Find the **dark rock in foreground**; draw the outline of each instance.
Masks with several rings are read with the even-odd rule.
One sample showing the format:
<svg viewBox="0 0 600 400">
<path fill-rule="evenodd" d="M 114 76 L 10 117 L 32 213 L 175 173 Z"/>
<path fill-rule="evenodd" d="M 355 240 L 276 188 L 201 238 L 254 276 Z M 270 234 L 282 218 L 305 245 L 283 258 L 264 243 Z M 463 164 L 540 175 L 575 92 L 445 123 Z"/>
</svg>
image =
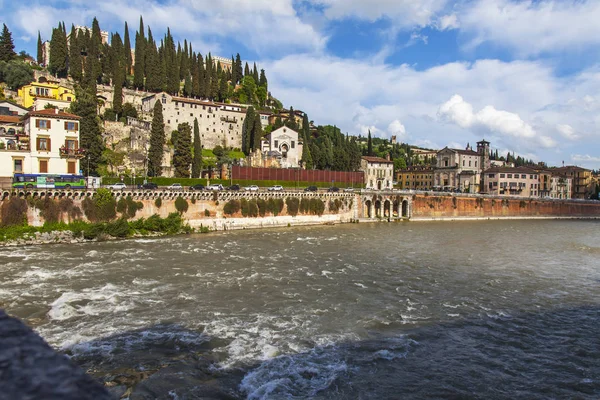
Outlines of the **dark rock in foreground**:
<svg viewBox="0 0 600 400">
<path fill-rule="evenodd" d="M 66 356 L 57 353 L 39 336 L 19 320 L 8 316 L 4 311 L 0 309 L 0 399 L 18 400 L 23 399 L 40 399 L 83 400 L 88 399 L 101 400 L 114 398 L 103 386 L 70 361 Z"/>
</svg>

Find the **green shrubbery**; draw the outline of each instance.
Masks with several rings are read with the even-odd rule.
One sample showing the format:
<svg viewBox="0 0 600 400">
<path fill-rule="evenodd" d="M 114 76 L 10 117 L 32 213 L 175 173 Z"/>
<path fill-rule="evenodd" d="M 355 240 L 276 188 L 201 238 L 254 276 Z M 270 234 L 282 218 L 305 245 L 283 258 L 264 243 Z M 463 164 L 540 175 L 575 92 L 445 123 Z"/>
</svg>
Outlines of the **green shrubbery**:
<svg viewBox="0 0 600 400">
<path fill-rule="evenodd" d="M 186 199 L 185 200 L 182 196 L 178 196 L 175 201 L 175 207 L 177 211 L 181 214 L 187 212 L 189 206 Z"/>
<path fill-rule="evenodd" d="M 287 209 L 287 213 L 292 216 L 296 216 L 297 215 L 299 211 L 300 201 L 298 198 L 292 197 L 287 197 L 286 200 Z"/>
<path fill-rule="evenodd" d="M 23 225 L 27 224 L 27 203 L 25 200 L 18 197 L 12 197 L 8 200 L 3 202 L 0 212 L 1 217 L 0 226 L 5 227 Z"/>
<path fill-rule="evenodd" d="M 226 215 L 231 215 L 235 214 L 240 211 L 241 207 L 240 201 L 235 199 L 231 200 L 229 200 L 224 206 L 223 210 Z"/>
</svg>

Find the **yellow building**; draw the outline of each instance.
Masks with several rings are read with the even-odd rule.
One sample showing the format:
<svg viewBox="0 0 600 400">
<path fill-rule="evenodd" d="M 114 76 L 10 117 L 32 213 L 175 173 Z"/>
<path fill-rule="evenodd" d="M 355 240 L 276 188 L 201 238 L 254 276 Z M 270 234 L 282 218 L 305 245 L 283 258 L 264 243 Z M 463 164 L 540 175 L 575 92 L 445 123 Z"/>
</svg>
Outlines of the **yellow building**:
<svg viewBox="0 0 600 400">
<path fill-rule="evenodd" d="M 412 189 L 413 190 L 431 190 L 434 185 L 434 173 L 433 168 L 426 166 L 411 166 L 396 172 L 396 179 L 398 183 L 398 188 L 406 190 Z"/>
<path fill-rule="evenodd" d="M 38 82 L 33 82 L 30 84 L 24 86 L 18 90 L 18 95 L 22 100 L 24 108 L 32 107 L 36 99 L 48 99 L 68 101 L 71 102 L 75 100 L 75 95 L 73 89 L 63 86 L 57 81 L 48 80 L 44 77 L 40 77 Z"/>
</svg>

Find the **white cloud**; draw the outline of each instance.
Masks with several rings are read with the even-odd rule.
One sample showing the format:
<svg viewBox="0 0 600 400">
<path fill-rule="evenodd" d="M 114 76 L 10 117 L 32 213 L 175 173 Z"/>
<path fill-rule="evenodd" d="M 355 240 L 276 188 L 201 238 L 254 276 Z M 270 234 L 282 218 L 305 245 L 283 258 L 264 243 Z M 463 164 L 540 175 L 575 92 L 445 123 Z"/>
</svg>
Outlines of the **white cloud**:
<svg viewBox="0 0 600 400">
<path fill-rule="evenodd" d="M 531 125 L 522 120 L 518 114 L 502 110 L 497 110 L 494 106 L 488 105 L 475 114 L 473 111 L 473 106 L 467 102 L 459 95 L 454 95 L 446 102 L 439 107 L 438 115 L 441 120 L 450 121 L 465 129 L 476 128 L 484 128 L 489 132 L 525 140 L 535 140 L 535 142 L 544 147 L 555 147 L 556 141 L 549 137 L 537 134 Z"/>
<path fill-rule="evenodd" d="M 460 26 L 461 31 L 471 36 L 468 47 L 475 47 L 485 42 L 490 42 L 500 46 L 516 50 L 522 56 L 535 55 L 548 52 L 552 53 L 567 50 L 579 50 L 591 45 L 598 45 L 600 41 L 600 26 L 597 22 L 600 18 L 600 3 L 596 0 L 526 0 L 522 1 L 506 0 L 478 0 L 474 3 L 464 3 L 459 12 Z"/>
<path fill-rule="evenodd" d="M 430 24 L 435 15 L 445 8 L 447 0 L 371 0 L 367 1 L 361 0 L 310 0 L 314 3 L 320 4 L 325 7 L 325 16 L 331 20 L 342 19 L 350 17 L 366 20 L 373 22 L 381 18 L 389 18 L 393 20 L 395 25 L 399 27 L 408 28 L 421 26 L 422 27 Z"/>
<path fill-rule="evenodd" d="M 404 137 L 406 136 L 406 129 L 404 125 L 398 119 L 394 119 L 389 125 L 387 129 L 387 131 L 390 135 L 391 136 L 395 136 L 399 140 Z"/>
<path fill-rule="evenodd" d="M 600 157 L 596 156 L 591 156 L 587 154 L 584 155 L 574 154 L 572 155 L 571 156 L 571 160 L 575 162 L 586 163 L 586 164 L 593 163 L 600 163 Z"/>
<path fill-rule="evenodd" d="M 447 30 L 456 29 L 460 27 L 460 23 L 459 22 L 456 14 L 451 14 L 443 16 L 439 19 L 439 20 L 437 24 L 437 28 L 442 31 Z"/>
<path fill-rule="evenodd" d="M 574 128 L 571 126 L 567 124 L 558 124 L 556 128 L 562 136 L 570 140 L 575 140 L 579 138 L 580 136 L 576 134 Z"/>
<path fill-rule="evenodd" d="M 66 21 L 67 27 L 71 23 L 89 25 L 94 16 L 98 16 L 101 28 L 121 31 L 126 20 L 133 34 L 138 27 L 140 14 L 142 14 L 145 25 L 150 25 L 156 37 L 160 37 L 170 25 L 173 36 L 182 40 L 186 38 L 193 43 L 195 48 L 203 52 L 214 51 L 216 46 L 214 38 L 233 38 L 259 54 L 279 52 L 285 54 L 291 51 L 320 51 L 328 40 L 308 24 L 303 22 L 296 14 L 291 0 L 281 0 L 274 2 L 267 0 L 255 0 L 251 2 L 243 0 L 214 1 L 202 0 L 174 0 L 164 3 L 148 0 L 106 0 L 102 2 L 83 2 L 76 0 L 71 0 L 70 4 L 60 7 L 51 7 L 47 2 L 33 1 L 16 7 L 15 18 L 21 29 L 31 37 L 36 37 L 39 29 L 43 36 L 49 38 L 52 28 L 60 21 Z M 214 37 L 207 42 L 206 37 Z"/>
</svg>

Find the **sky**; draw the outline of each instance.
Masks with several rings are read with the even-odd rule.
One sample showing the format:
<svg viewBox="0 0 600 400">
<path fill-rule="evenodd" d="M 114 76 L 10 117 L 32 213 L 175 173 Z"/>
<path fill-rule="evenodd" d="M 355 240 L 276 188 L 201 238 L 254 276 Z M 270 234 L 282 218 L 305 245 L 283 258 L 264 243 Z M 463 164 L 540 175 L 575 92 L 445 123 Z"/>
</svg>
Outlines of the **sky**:
<svg viewBox="0 0 600 400">
<path fill-rule="evenodd" d="M 227 57 L 240 52 L 242 59 L 265 69 L 271 93 L 289 107 L 302 110 L 318 125 L 335 124 L 345 133 L 390 138 L 393 134 L 400 141 L 432 149 L 463 148 L 485 138 L 502 156 L 509 152 L 556 166 L 564 164 L 600 169 L 600 26 L 600 1 L 595 0 L 252 0 L 106 0 L 95 2 L 85 0 L 0 0 L 0 23 L 6 23 L 13 35 L 17 51 L 24 50 L 35 56 L 38 30 L 45 41 L 50 38 L 52 28 L 63 20 L 69 30 L 71 24 L 91 26 L 92 17 L 97 17 L 103 30 L 123 33 L 124 23 L 128 22 L 133 46 L 141 15 L 155 37 L 162 37 L 168 26 L 176 40 L 187 39 L 196 51 Z"/>
</svg>

